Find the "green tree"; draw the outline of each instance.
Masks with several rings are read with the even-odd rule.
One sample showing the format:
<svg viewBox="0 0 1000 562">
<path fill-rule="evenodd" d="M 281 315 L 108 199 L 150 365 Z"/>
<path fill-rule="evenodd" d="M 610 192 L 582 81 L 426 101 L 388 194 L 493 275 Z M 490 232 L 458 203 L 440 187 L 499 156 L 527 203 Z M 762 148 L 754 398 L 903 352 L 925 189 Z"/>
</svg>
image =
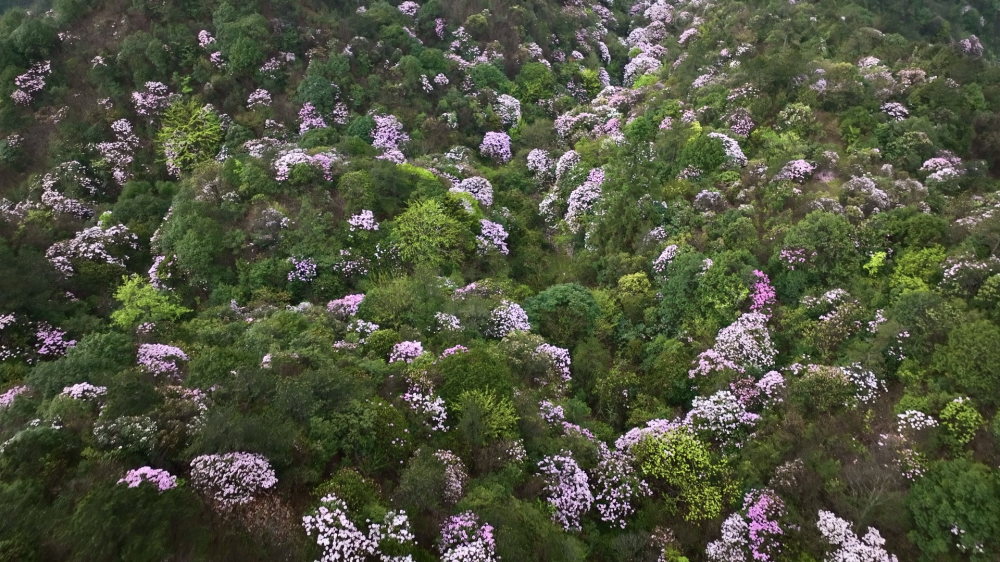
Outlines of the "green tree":
<svg viewBox="0 0 1000 562">
<path fill-rule="evenodd" d="M 114 298 L 121 304 L 121 308 L 112 313 L 111 317 L 113 324 L 123 329 L 129 329 L 140 323 L 149 322 L 173 321 L 192 311 L 178 304 L 175 297 L 160 291 L 155 288 L 143 277 L 134 274 L 129 277 L 123 277 L 123 284 L 115 291 Z"/>
<path fill-rule="evenodd" d="M 690 522 L 718 518 L 723 507 L 724 489 L 722 485 L 722 471 L 713 461 L 707 446 L 686 429 L 680 428 L 655 436 L 648 436 L 632 447 L 641 472 L 646 476 L 653 479 L 653 485 L 665 492 L 665 500 L 675 508 L 678 503 L 683 503 L 686 508 L 684 519 Z"/>
<path fill-rule="evenodd" d="M 1000 340 L 1000 330 L 993 324 L 985 320 L 962 323 L 948 334 L 948 343 L 936 350 L 933 359 L 934 366 L 951 384 L 955 391 L 974 396 L 983 403 L 997 405 L 1000 401 L 1000 348 L 997 344 Z"/>
<path fill-rule="evenodd" d="M 938 461 L 914 484 L 907 502 L 915 527 L 907 536 L 921 551 L 924 560 L 958 560 L 967 559 L 984 562 L 997 559 L 1000 554 L 1000 488 L 995 471 L 989 467 L 966 459 Z"/>
<path fill-rule="evenodd" d="M 461 262 L 464 256 L 464 251 L 469 248 L 471 241 L 470 233 L 456 220 L 448 215 L 438 201 L 431 199 L 426 199 L 413 204 L 396 220 L 393 234 L 397 241 L 400 254 L 403 260 L 410 263 L 437 266 L 449 262 Z"/>
<path fill-rule="evenodd" d="M 207 106 L 203 106 L 193 99 L 185 102 L 181 101 L 172 104 L 164 111 L 160 129 L 157 134 L 157 140 L 160 152 L 165 159 L 169 170 L 176 176 L 181 171 L 188 171 L 201 162 L 214 158 L 224 138 L 220 119 L 214 110 Z"/>
<path fill-rule="evenodd" d="M 525 309 L 533 324 L 537 325 L 541 334 L 555 344 L 564 347 L 571 347 L 592 333 L 595 321 L 600 315 L 600 309 L 594 297 L 588 289 L 576 283 L 552 285 L 525 302 Z"/>
</svg>

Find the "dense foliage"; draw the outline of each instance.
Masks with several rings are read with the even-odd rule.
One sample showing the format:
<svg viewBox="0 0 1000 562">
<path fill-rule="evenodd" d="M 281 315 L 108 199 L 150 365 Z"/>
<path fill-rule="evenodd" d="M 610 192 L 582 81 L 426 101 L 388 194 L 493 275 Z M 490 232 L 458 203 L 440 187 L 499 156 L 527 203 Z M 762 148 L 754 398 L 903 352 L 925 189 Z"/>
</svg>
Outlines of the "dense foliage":
<svg viewBox="0 0 1000 562">
<path fill-rule="evenodd" d="M 0 512 L 0 561 L 330 560 L 461 561 L 991 561 L 1000 558 L 1000 10 L 995 1 L 409 0 L 400 3 L 314 0 L 0 0 Z"/>
</svg>

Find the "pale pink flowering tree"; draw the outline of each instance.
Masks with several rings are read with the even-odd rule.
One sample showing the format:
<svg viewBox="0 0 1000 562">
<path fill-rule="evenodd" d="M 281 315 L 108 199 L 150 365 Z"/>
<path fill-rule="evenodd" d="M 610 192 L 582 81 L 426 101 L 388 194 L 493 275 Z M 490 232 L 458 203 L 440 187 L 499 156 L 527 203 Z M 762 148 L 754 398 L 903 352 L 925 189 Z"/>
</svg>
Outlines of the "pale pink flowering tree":
<svg viewBox="0 0 1000 562">
<path fill-rule="evenodd" d="M 503 132 L 487 132 L 480 145 L 479 150 L 482 155 L 502 164 L 508 162 L 512 157 L 510 136 Z"/>
<path fill-rule="evenodd" d="M 316 543 L 322 548 L 322 557 L 316 562 L 362 562 L 371 558 L 376 558 L 388 562 L 403 562 L 404 559 L 387 555 L 382 550 L 388 545 L 406 545 L 414 541 L 407 515 L 402 511 L 388 511 L 382 523 L 369 523 L 367 533 L 361 531 L 348 515 L 346 503 L 334 494 L 330 494 L 320 499 L 320 506 L 310 514 L 303 517 L 302 522 L 304 529 L 309 536 L 315 536 Z"/>
<path fill-rule="evenodd" d="M 329 302 L 327 306 L 328 311 L 343 318 L 348 318 L 356 315 L 359 307 L 365 296 L 364 294 L 352 294 Z"/>
<path fill-rule="evenodd" d="M 213 500 L 224 510 L 253 501 L 258 494 L 275 486 L 278 480 L 267 458 L 257 454 L 244 452 L 233 452 L 224 454 L 203 455 L 192 459 L 190 473 L 192 485 Z"/>
<path fill-rule="evenodd" d="M 855 561 L 874 562 L 897 562 L 897 557 L 887 552 L 884 548 L 885 541 L 877 529 L 870 527 L 864 538 L 859 538 L 853 531 L 849 522 L 828 511 L 820 510 L 818 514 L 817 527 L 827 542 L 836 548 L 827 556 L 831 562 L 851 562 Z"/>
<path fill-rule="evenodd" d="M 492 527 L 487 523 L 481 525 L 478 518 L 471 510 L 451 516 L 442 523 L 440 549 L 442 562 L 494 562 L 499 560 L 495 552 L 495 541 Z"/>
<path fill-rule="evenodd" d="M 595 503 L 602 520 L 623 529 L 626 527 L 628 517 L 635 511 L 634 502 L 641 496 L 649 496 L 651 491 L 647 484 L 636 473 L 631 455 L 626 451 L 609 448 L 605 443 L 599 443 L 599 464 L 593 472 L 596 490 Z"/>
<path fill-rule="evenodd" d="M 395 344 L 389 358 L 389 363 L 401 362 L 410 363 L 425 352 L 420 341 L 405 341 Z"/>
<path fill-rule="evenodd" d="M 30 388 L 24 385 L 15 386 L 0 394 L 0 408 L 6 408 L 13 404 L 14 401 L 17 396 L 27 393 Z"/>
<path fill-rule="evenodd" d="M 129 488 L 136 488 L 145 481 L 157 487 L 159 493 L 176 487 L 177 483 L 177 478 L 165 470 L 161 469 L 155 469 L 148 466 L 145 466 L 138 469 L 132 469 L 127 472 L 123 478 L 118 481 L 118 484 L 126 483 Z"/>
<path fill-rule="evenodd" d="M 78 400 L 94 400 L 104 397 L 107 393 L 107 388 L 102 386 L 97 386 L 85 382 L 65 387 L 59 396 L 64 396 Z"/>
<path fill-rule="evenodd" d="M 516 303 L 507 300 L 503 300 L 500 305 L 491 312 L 491 326 L 489 332 L 491 336 L 502 338 L 514 331 L 529 331 L 531 326 L 527 314 L 521 306 Z"/>
<path fill-rule="evenodd" d="M 179 347 L 163 344 L 143 344 L 139 347 L 137 360 L 139 365 L 145 370 L 156 376 L 165 375 L 176 377 L 180 372 L 179 361 L 188 361 L 189 357 Z"/>
<path fill-rule="evenodd" d="M 506 242 L 508 235 L 502 225 L 485 219 L 481 219 L 481 234 L 477 235 L 476 240 L 479 253 L 485 254 L 495 250 L 502 255 L 507 255 L 509 251 Z"/>
<path fill-rule="evenodd" d="M 545 479 L 545 488 L 546 500 L 553 509 L 552 520 L 568 531 L 580 530 L 580 517 L 590 509 L 594 500 L 590 490 L 588 476 L 578 465 L 569 451 L 564 450 L 560 454 L 545 457 L 538 465 Z"/>
<path fill-rule="evenodd" d="M 17 88 L 10 96 L 17 105 L 28 105 L 32 101 L 34 94 L 41 91 L 46 84 L 45 80 L 51 73 L 51 65 L 49 61 L 42 62 L 33 64 L 26 73 L 16 77 L 14 81 Z"/>
</svg>

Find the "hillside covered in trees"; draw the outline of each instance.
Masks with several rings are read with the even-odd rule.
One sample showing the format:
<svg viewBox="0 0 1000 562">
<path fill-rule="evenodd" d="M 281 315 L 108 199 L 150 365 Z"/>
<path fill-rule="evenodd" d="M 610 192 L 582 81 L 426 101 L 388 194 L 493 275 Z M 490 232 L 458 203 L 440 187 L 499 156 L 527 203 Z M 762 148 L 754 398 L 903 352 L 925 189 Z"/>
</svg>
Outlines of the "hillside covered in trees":
<svg viewBox="0 0 1000 562">
<path fill-rule="evenodd" d="M 0 514 L 0 562 L 320 561 L 928 562 L 1000 560 L 1000 6 L 996 0 L 408 0 L 401 3 L 363 0 L 1 0 L 0 5 Z"/>
</svg>

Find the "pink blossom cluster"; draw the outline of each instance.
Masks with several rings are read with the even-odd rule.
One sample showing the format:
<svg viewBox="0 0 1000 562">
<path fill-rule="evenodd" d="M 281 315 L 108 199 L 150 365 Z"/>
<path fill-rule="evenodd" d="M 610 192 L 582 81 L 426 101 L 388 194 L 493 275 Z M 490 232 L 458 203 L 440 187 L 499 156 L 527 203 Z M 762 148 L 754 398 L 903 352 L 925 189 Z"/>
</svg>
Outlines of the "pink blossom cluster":
<svg viewBox="0 0 1000 562">
<path fill-rule="evenodd" d="M 128 170 L 134 159 L 134 153 L 139 145 L 139 139 L 133 132 L 131 124 L 125 119 L 118 119 L 111 126 L 117 139 L 113 142 L 104 142 L 96 144 L 95 147 L 107 165 L 111 167 L 114 179 L 119 185 L 123 185 L 132 177 Z"/>
<path fill-rule="evenodd" d="M 629 86 L 633 85 L 638 78 L 647 74 L 652 74 L 659 70 L 662 64 L 658 59 L 645 53 L 639 53 L 636 57 L 632 58 L 624 67 L 624 83 Z"/>
<path fill-rule="evenodd" d="M 580 517 L 590 509 L 594 499 L 589 488 L 589 480 L 587 474 L 579 466 L 569 451 L 564 450 L 560 454 L 545 457 L 538 465 L 545 479 L 545 488 L 546 500 L 553 509 L 552 519 L 567 531 L 580 530 Z"/>
<path fill-rule="evenodd" d="M 615 443 L 615 448 L 624 451 L 630 451 L 632 447 L 648 437 L 661 437 L 669 433 L 682 428 L 686 431 L 688 430 L 684 424 L 683 420 L 654 419 L 647 422 L 646 427 L 636 427 L 631 429 L 623 435 L 618 438 Z"/>
<path fill-rule="evenodd" d="M 457 331 L 461 330 L 461 323 L 459 318 L 452 314 L 441 312 L 440 311 L 435 313 L 435 323 L 440 330 L 451 331 Z M 459 345 L 455 347 L 465 349 L 464 347 Z M 443 358 L 445 356 L 443 351 L 442 356 Z"/>
<path fill-rule="evenodd" d="M 332 166 L 336 163 L 340 161 L 340 156 L 332 150 L 325 152 L 321 152 L 310 156 L 305 149 L 297 148 L 292 149 L 284 150 L 279 153 L 272 165 L 276 172 L 276 180 L 281 181 L 286 181 L 293 167 L 300 164 L 306 164 L 316 166 L 323 170 L 324 178 L 328 180 L 332 180 Z"/>
<path fill-rule="evenodd" d="M 362 210 L 359 214 L 353 215 L 347 221 L 352 232 L 357 230 L 368 231 L 379 231 L 379 224 L 375 219 L 373 212 L 369 210 Z"/>
<path fill-rule="evenodd" d="M 141 344 L 138 351 L 137 358 L 138 364 L 145 370 L 156 376 L 163 375 L 167 375 L 175 377 L 179 375 L 179 368 L 178 361 L 188 361 L 189 357 L 179 348 L 174 346 L 163 344 Z"/>
<path fill-rule="evenodd" d="M 905 106 L 896 102 L 886 102 L 881 107 L 882 111 L 897 121 L 903 121 L 909 116 L 909 112 Z"/>
<path fill-rule="evenodd" d="M 445 358 L 451 355 L 458 353 L 466 353 L 470 350 L 466 347 L 460 344 L 446 349 L 441 353 L 440 358 Z"/>
<path fill-rule="evenodd" d="M 177 487 L 177 478 L 165 470 L 161 469 L 155 469 L 147 466 L 141 468 L 128 470 L 124 477 L 117 482 L 119 484 L 125 483 L 130 488 L 136 488 L 143 482 L 148 482 L 156 486 L 160 493 L 161 492 Z"/>
<path fill-rule="evenodd" d="M 754 561 L 770 562 L 780 550 L 780 543 L 777 537 L 784 534 L 778 520 L 785 512 L 785 505 L 779 496 L 772 491 L 767 489 L 751 491 L 745 495 L 743 509 L 749 522 L 749 540 L 752 557 Z"/>
<path fill-rule="evenodd" d="M 372 133 L 373 139 L 372 144 L 374 148 L 383 150 L 387 152 L 399 151 L 399 145 L 406 143 L 410 140 L 409 136 L 403 131 L 403 126 L 394 115 L 374 115 L 373 118 L 376 124 L 375 128 Z"/>
<path fill-rule="evenodd" d="M 732 324 L 719 331 L 713 348 L 730 361 L 746 368 L 763 369 L 771 365 L 777 353 L 771 341 L 769 332 L 766 326 L 769 317 L 759 312 L 751 312 L 743 314 Z"/>
<path fill-rule="evenodd" d="M 65 396 L 79 400 L 91 400 L 101 398 L 107 394 L 107 388 L 103 386 L 96 386 L 86 382 L 82 382 L 71 386 L 64 387 L 59 396 Z"/>
<path fill-rule="evenodd" d="M 398 6 L 399 11 L 406 15 L 411 17 L 415 17 L 418 12 L 420 8 L 419 4 L 411 0 L 407 0 Z"/>
<path fill-rule="evenodd" d="M 57 242 L 48 248 L 46 252 L 46 258 L 59 272 L 68 277 L 75 273 L 70 259 L 82 259 L 101 262 L 124 267 L 127 257 L 115 257 L 109 252 L 109 247 L 138 249 L 137 238 L 125 225 L 116 225 L 105 228 L 94 226 L 78 232 L 72 239 Z"/>
<path fill-rule="evenodd" d="M 802 159 L 787 162 L 774 178 L 779 181 L 785 180 L 801 183 L 809 179 L 817 167 Z"/>
<path fill-rule="evenodd" d="M 39 355 L 58 357 L 65 355 L 69 348 L 74 347 L 78 343 L 74 340 L 65 340 L 66 332 L 41 321 L 36 330 L 36 350 Z"/>
<path fill-rule="evenodd" d="M 870 527 L 864 538 L 859 538 L 853 531 L 849 522 L 828 511 L 820 510 L 818 514 L 817 526 L 823 537 L 836 548 L 829 556 L 829 560 L 849 562 L 855 560 L 869 562 L 897 562 L 897 557 L 887 552 L 884 548 L 885 542 L 877 529 Z"/>
<path fill-rule="evenodd" d="M 493 106 L 494 113 L 499 117 L 502 124 L 507 127 L 515 125 L 520 121 L 521 115 L 521 108 L 520 101 L 516 98 L 507 94 L 501 94 L 497 99 Z"/>
<path fill-rule="evenodd" d="M 429 418 L 429 428 L 435 431 L 446 431 L 447 414 L 444 399 L 434 393 L 433 387 L 429 382 L 422 380 L 412 380 L 407 392 L 403 394 L 402 399 L 409 405 L 410 409 L 418 414 Z"/>
<path fill-rule="evenodd" d="M 450 450 L 439 450 L 434 453 L 435 458 L 439 460 L 445 467 L 445 480 L 443 494 L 443 498 L 446 504 L 454 505 L 460 501 L 464 494 L 465 486 L 468 480 L 468 475 L 460 458 Z"/>
<path fill-rule="evenodd" d="M 253 501 L 257 494 L 274 487 L 278 481 L 268 460 L 261 455 L 244 452 L 233 452 L 224 454 L 215 454 L 198 456 L 191 461 L 190 475 L 193 486 L 209 496 L 224 510 Z"/>
<path fill-rule="evenodd" d="M 535 348 L 535 355 L 548 361 L 556 378 L 556 388 L 562 390 L 571 379 L 571 359 L 569 350 L 565 348 L 561 348 L 544 342 Z"/>
<path fill-rule="evenodd" d="M 510 136 L 503 132 L 487 132 L 484 137 L 480 145 L 479 150 L 482 155 L 502 164 L 508 162 L 512 157 Z"/>
<path fill-rule="evenodd" d="M 730 360 L 715 349 L 711 348 L 698 355 L 696 367 L 688 371 L 689 378 L 694 378 L 697 376 L 706 376 L 714 372 L 721 372 L 725 370 L 731 370 L 740 373 L 744 372 L 744 368 Z"/>
<path fill-rule="evenodd" d="M 580 155 L 575 150 L 569 150 L 562 154 L 556 162 L 555 174 L 557 182 L 561 178 L 581 161 Z"/>
<path fill-rule="evenodd" d="M 721 142 L 728 161 L 729 166 L 743 167 L 747 165 L 748 161 L 737 141 L 724 134 L 716 132 L 710 132 L 707 137 L 717 139 Z"/>
<path fill-rule="evenodd" d="M 678 44 L 684 45 L 693 38 L 697 38 L 699 34 L 698 28 L 690 28 L 681 33 L 681 34 L 678 38 Z"/>
<path fill-rule="evenodd" d="M 959 49 L 965 54 L 975 58 L 978 58 L 982 56 L 984 52 L 984 47 L 979 38 L 975 35 L 970 35 L 969 37 L 958 42 Z"/>
<path fill-rule="evenodd" d="M 348 515 L 345 502 L 332 493 L 320 499 L 320 506 L 311 514 L 303 517 L 302 523 L 308 536 L 316 535 L 315 539 L 323 553 L 318 562 L 330 562 L 363 561 L 373 557 L 384 561 L 399 560 L 380 551 L 380 544 L 384 541 L 398 545 L 412 543 L 414 539 L 405 511 L 388 511 L 382 523 L 369 523 L 367 534 L 360 531 Z"/>
<path fill-rule="evenodd" d="M 420 341 L 405 341 L 395 344 L 390 355 L 389 363 L 401 362 L 410 363 L 425 352 Z"/>
<path fill-rule="evenodd" d="M 247 109 L 251 110 L 257 107 L 266 107 L 270 106 L 272 99 L 271 95 L 266 89 L 257 89 L 248 96 L 247 103 Z"/>
<path fill-rule="evenodd" d="M 783 248 L 779 254 L 779 260 L 786 264 L 789 269 L 794 271 L 796 268 L 806 263 L 809 257 L 816 257 L 816 252 L 809 253 L 805 248 Z"/>
<path fill-rule="evenodd" d="M 335 300 L 328 302 L 327 307 L 328 311 L 343 318 L 348 318 L 356 315 L 359 307 L 365 296 L 364 294 L 351 294 Z"/>
<path fill-rule="evenodd" d="M 577 231 L 582 227 L 581 218 L 592 209 L 602 193 L 601 187 L 604 180 L 604 171 L 600 168 L 595 168 L 590 171 L 585 182 L 571 192 L 568 201 L 568 208 L 564 219 L 572 230 Z"/>
<path fill-rule="evenodd" d="M 747 109 L 741 107 L 736 109 L 726 116 L 726 121 L 733 133 L 744 138 L 748 137 L 755 126 L 753 119 L 750 113 Z"/>
<path fill-rule="evenodd" d="M 526 332 L 530 330 L 530 323 L 527 314 L 521 306 L 516 303 L 507 300 L 503 300 L 499 306 L 492 311 L 491 316 L 491 325 L 489 331 L 489 335 L 496 337 L 502 338 L 514 331 L 524 331 Z"/>
<path fill-rule="evenodd" d="M 764 273 L 758 270 L 754 270 L 753 274 L 756 279 L 751 287 L 750 294 L 751 305 L 750 308 L 751 312 L 761 313 L 767 316 L 771 316 L 772 307 L 776 305 L 776 293 L 774 288 L 771 284 L 768 276 Z"/>
<path fill-rule="evenodd" d="M 446 23 L 444 18 L 436 18 L 435 21 L 435 33 L 439 39 L 443 40 L 445 33 L 445 27 Z"/>
<path fill-rule="evenodd" d="M 756 382 L 756 387 L 760 394 L 766 397 L 767 402 L 782 402 L 781 394 L 786 386 L 784 377 L 778 371 L 769 371 Z"/>
<path fill-rule="evenodd" d="M 593 472 L 597 493 L 594 499 L 602 520 L 623 529 L 626 527 L 628 517 L 635 511 L 634 502 L 641 496 L 652 495 L 648 484 L 636 474 L 631 456 L 627 451 L 609 448 L 605 443 L 599 443 L 598 466 Z"/>
<path fill-rule="evenodd" d="M 316 278 L 317 274 L 317 263 L 311 258 L 304 258 L 300 259 L 295 257 L 291 257 L 287 260 L 292 264 L 292 268 L 289 272 L 287 276 L 288 281 L 310 282 Z"/>
<path fill-rule="evenodd" d="M 564 408 L 555 404 L 548 400 L 543 400 L 539 402 L 540 414 L 543 420 L 550 424 L 560 423 L 564 421 L 565 417 Z"/>
<path fill-rule="evenodd" d="M 481 233 L 475 237 L 480 254 L 485 254 L 494 250 L 498 251 L 501 255 L 507 255 L 509 252 L 506 242 L 508 235 L 504 228 L 501 224 L 484 219 L 480 219 Z"/>
<path fill-rule="evenodd" d="M 49 60 L 32 65 L 27 72 L 16 77 L 14 81 L 17 88 L 11 95 L 11 97 L 17 105 L 28 105 L 32 100 L 34 94 L 42 90 L 45 85 L 45 78 L 51 74 L 51 65 Z"/>
<path fill-rule="evenodd" d="M 207 46 L 216 42 L 215 38 L 206 30 L 201 30 L 198 34 L 198 39 L 199 47 L 203 49 L 209 47 Z"/>
<path fill-rule="evenodd" d="M 6 408 L 13 404 L 16 397 L 29 391 L 29 387 L 24 385 L 15 386 L 0 394 L 0 408 Z"/>
<path fill-rule="evenodd" d="M 146 116 L 157 114 L 171 104 L 177 96 L 176 94 L 170 94 L 167 86 L 160 82 L 150 81 L 145 83 L 145 91 L 137 92 L 132 92 L 132 99 L 138 114 Z"/>
<path fill-rule="evenodd" d="M 451 189 L 454 191 L 465 192 L 470 194 L 481 205 L 488 207 L 492 205 L 493 201 L 493 190 L 492 185 L 486 178 L 479 176 L 474 176 L 462 180 Z"/>
<path fill-rule="evenodd" d="M 672 261 L 678 254 L 678 246 L 673 244 L 667 246 L 653 262 L 652 267 L 654 272 L 661 275 L 664 274 L 667 268 Z"/>
<path fill-rule="evenodd" d="M 685 417 L 685 424 L 699 431 L 707 432 L 725 446 L 733 446 L 740 447 L 752 431 L 761 416 L 747 411 L 745 405 L 731 392 L 727 390 L 720 390 L 707 398 L 697 397 L 692 400 L 692 408 Z"/>
<path fill-rule="evenodd" d="M 543 180 L 551 176 L 552 172 L 553 161 L 545 150 L 536 148 L 530 151 L 527 157 L 527 169 L 538 177 Z"/>
<path fill-rule="evenodd" d="M 495 541 L 493 533 L 493 527 L 486 523 L 481 525 L 477 516 L 471 510 L 449 517 L 442 523 L 440 548 L 442 562 L 495 562 L 499 560 L 495 553 Z"/>
<path fill-rule="evenodd" d="M 314 129 L 325 128 L 328 126 L 319 112 L 312 103 L 306 102 L 301 108 L 298 115 L 300 120 L 300 126 L 299 133 L 304 134 L 308 131 Z"/>
</svg>

